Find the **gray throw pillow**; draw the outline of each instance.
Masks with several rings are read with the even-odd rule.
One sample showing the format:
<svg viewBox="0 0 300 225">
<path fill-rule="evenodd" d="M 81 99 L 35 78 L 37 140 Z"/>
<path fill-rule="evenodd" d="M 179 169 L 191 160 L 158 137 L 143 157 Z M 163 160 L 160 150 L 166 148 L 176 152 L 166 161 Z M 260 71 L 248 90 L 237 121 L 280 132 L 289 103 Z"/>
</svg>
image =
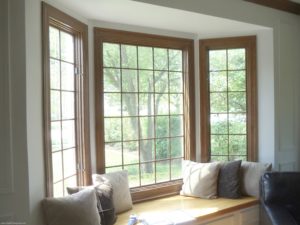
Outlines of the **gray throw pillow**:
<svg viewBox="0 0 300 225">
<path fill-rule="evenodd" d="M 97 208 L 97 201 L 95 191 L 92 189 L 88 189 L 82 191 L 75 194 L 64 197 L 56 198 L 47 198 L 42 201 L 43 206 L 47 225 L 101 225 L 101 223 Z"/>
<path fill-rule="evenodd" d="M 241 160 L 237 160 L 239 161 L 234 161 L 221 164 L 218 181 L 218 195 L 219 197 L 230 198 L 236 199 L 241 197 L 241 190 L 240 180 L 241 174 L 240 170 L 241 164 Z"/>
</svg>

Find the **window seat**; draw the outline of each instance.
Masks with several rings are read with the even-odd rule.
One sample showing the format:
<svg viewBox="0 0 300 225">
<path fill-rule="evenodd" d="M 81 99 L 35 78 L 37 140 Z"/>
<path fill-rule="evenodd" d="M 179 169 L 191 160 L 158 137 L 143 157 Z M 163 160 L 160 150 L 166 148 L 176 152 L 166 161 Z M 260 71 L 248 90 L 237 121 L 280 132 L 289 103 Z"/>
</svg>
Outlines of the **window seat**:
<svg viewBox="0 0 300 225">
<path fill-rule="evenodd" d="M 151 219 L 157 220 L 157 224 L 168 224 L 167 221 L 176 221 L 176 224 L 182 224 L 186 225 L 191 224 L 199 224 L 220 225 L 224 224 L 229 225 L 250 225 L 259 224 L 259 200 L 253 197 L 244 197 L 236 200 L 221 198 L 210 200 L 177 195 L 175 196 L 167 197 L 135 204 L 134 203 L 133 209 L 127 212 L 119 214 L 115 225 L 127 225 L 130 214 L 135 214 L 140 218 L 144 218 L 148 221 L 149 217 Z"/>
</svg>

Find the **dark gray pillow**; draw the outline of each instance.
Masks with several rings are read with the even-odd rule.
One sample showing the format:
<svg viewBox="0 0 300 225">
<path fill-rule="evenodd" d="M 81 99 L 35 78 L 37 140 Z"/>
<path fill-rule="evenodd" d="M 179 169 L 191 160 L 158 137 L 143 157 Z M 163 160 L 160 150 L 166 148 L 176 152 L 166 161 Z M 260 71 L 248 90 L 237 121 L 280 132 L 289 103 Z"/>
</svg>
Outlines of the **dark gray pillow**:
<svg viewBox="0 0 300 225">
<path fill-rule="evenodd" d="M 99 214 L 101 218 L 101 225 L 110 225 L 114 224 L 117 218 L 114 207 L 112 198 L 113 194 L 113 191 L 112 186 L 110 183 L 106 182 L 107 183 L 102 183 L 94 186 L 76 187 L 67 187 L 67 190 L 69 194 L 73 194 L 86 189 L 94 189 L 96 193 L 97 199 L 97 206 Z"/>
<path fill-rule="evenodd" d="M 241 171 L 240 169 L 241 165 L 241 160 L 237 160 L 239 161 L 233 161 L 222 164 L 219 172 L 218 185 L 218 195 L 219 197 L 230 198 L 236 199 L 241 197 L 241 181 L 240 183 Z"/>
</svg>

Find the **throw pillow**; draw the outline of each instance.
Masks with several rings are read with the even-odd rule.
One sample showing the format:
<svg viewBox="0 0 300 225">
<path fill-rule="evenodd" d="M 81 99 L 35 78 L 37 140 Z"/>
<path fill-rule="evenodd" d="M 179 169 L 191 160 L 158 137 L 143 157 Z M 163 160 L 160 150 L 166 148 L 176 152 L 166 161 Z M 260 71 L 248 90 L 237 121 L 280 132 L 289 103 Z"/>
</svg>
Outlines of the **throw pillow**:
<svg viewBox="0 0 300 225">
<path fill-rule="evenodd" d="M 48 225 L 99 225 L 101 224 L 100 218 L 97 209 L 97 201 L 95 191 L 90 189 L 85 190 L 75 194 L 64 197 L 56 198 L 47 198 L 42 201 L 43 206 L 46 220 Z"/>
<path fill-rule="evenodd" d="M 129 188 L 128 178 L 128 174 L 127 171 L 123 170 L 124 171 L 120 171 L 103 174 L 99 175 L 100 174 L 94 174 L 93 177 L 93 181 L 94 185 L 98 185 L 104 183 L 108 181 L 112 184 L 113 192 L 113 205 L 114 203 L 116 213 L 120 213 L 132 209 L 132 200 Z"/>
<path fill-rule="evenodd" d="M 69 194 L 73 194 L 86 189 L 94 189 L 96 193 L 97 197 L 97 206 L 99 214 L 101 218 L 101 225 L 110 225 L 114 224 L 117 218 L 116 215 L 115 210 L 112 199 L 113 193 L 112 185 L 108 182 L 106 182 L 95 186 L 77 187 L 67 187 L 67 190 Z"/>
<path fill-rule="evenodd" d="M 241 165 L 242 187 L 242 194 L 259 198 L 260 197 L 259 188 L 259 184 L 261 177 L 266 171 L 270 171 L 272 167 L 272 164 L 268 163 L 264 163 L 252 162 L 243 161 Z"/>
<path fill-rule="evenodd" d="M 239 198 L 241 197 L 240 184 L 240 174 L 241 160 L 237 160 L 239 161 L 234 161 L 221 164 L 218 181 L 218 195 L 219 197 L 230 198 Z"/>
<path fill-rule="evenodd" d="M 182 189 L 180 193 L 182 195 L 191 196 L 209 199 L 217 197 L 217 182 L 220 164 L 216 162 L 210 163 L 198 163 L 190 161 L 184 161 L 183 166 L 183 184 Z"/>
</svg>

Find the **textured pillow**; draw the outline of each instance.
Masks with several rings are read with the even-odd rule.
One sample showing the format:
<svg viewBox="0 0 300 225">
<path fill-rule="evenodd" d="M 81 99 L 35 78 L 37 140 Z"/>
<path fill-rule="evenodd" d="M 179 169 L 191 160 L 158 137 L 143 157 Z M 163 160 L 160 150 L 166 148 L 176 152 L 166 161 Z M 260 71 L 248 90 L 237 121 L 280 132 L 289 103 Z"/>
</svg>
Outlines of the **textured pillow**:
<svg viewBox="0 0 300 225">
<path fill-rule="evenodd" d="M 128 174 L 127 171 L 123 170 L 124 171 L 119 171 L 100 175 L 96 174 L 93 175 L 93 181 L 94 185 L 96 185 L 107 182 L 108 181 L 112 184 L 113 190 L 113 205 L 114 203 L 116 213 L 120 213 L 132 209 L 132 200 L 129 188 L 128 178 Z"/>
<path fill-rule="evenodd" d="M 261 176 L 267 171 L 270 171 L 272 167 L 272 164 L 268 163 L 264 163 L 252 162 L 243 161 L 241 165 L 242 181 L 242 194 L 259 198 L 260 197 L 259 190 L 259 184 Z"/>
<path fill-rule="evenodd" d="M 192 196 L 197 197 L 209 199 L 212 198 L 216 198 L 217 194 L 217 182 L 220 164 L 216 162 L 212 163 L 198 163 L 190 161 L 184 161 L 183 166 L 183 184 L 182 189 L 180 193 L 182 195 Z"/>
<path fill-rule="evenodd" d="M 44 208 L 45 216 L 48 225 L 100 225 L 100 218 L 97 209 L 97 201 L 95 191 L 90 189 L 86 189 L 73 195 L 57 198 L 48 198 L 44 199 L 42 203 Z"/>
<path fill-rule="evenodd" d="M 117 217 L 116 216 L 115 210 L 112 199 L 113 193 L 112 185 L 107 181 L 107 182 L 102 183 L 95 186 L 75 187 L 67 187 L 67 190 L 69 194 L 73 194 L 86 189 L 94 189 L 96 193 L 97 199 L 97 206 L 99 214 L 101 218 L 101 225 L 111 225 L 115 222 Z"/>
<path fill-rule="evenodd" d="M 239 161 L 234 161 L 221 164 L 218 181 L 218 195 L 219 197 L 230 198 L 239 198 L 241 197 L 240 184 L 240 174 L 241 160 L 237 160 Z"/>
</svg>

